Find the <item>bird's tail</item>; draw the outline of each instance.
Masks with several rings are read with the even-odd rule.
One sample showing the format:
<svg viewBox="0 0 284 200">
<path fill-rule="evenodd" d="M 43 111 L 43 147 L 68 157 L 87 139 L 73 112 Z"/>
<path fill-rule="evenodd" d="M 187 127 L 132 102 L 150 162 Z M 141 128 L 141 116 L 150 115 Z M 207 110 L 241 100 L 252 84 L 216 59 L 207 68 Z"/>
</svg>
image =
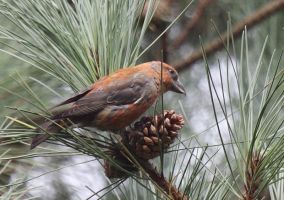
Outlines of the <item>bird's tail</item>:
<svg viewBox="0 0 284 200">
<path fill-rule="evenodd" d="M 33 149 L 46 140 L 50 137 L 50 135 L 45 133 L 45 134 L 38 135 L 34 137 L 33 138 L 31 144 L 30 149 Z"/>
<path fill-rule="evenodd" d="M 33 138 L 31 144 L 30 149 L 33 149 L 43 142 L 47 140 L 50 136 L 50 134 L 58 132 L 61 130 L 61 127 L 57 125 L 53 122 L 52 122 L 48 121 L 50 122 L 45 122 L 45 123 L 41 125 L 41 129 L 49 133 L 48 135 L 47 133 L 38 135 Z"/>
</svg>

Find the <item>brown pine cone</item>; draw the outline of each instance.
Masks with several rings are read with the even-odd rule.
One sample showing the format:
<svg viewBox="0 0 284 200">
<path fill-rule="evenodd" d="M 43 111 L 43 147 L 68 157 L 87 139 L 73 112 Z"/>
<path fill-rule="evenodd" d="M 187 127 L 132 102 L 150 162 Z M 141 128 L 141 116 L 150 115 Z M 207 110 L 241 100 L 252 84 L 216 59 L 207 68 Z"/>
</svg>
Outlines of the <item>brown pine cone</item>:
<svg viewBox="0 0 284 200">
<path fill-rule="evenodd" d="M 172 110 L 170 111 L 164 111 L 164 115 L 157 115 L 153 117 L 147 116 L 148 117 L 143 117 L 135 123 L 133 128 L 129 127 L 126 129 L 125 134 L 129 148 L 135 153 L 137 157 L 147 160 L 159 156 L 162 149 L 165 151 L 178 135 L 178 131 L 183 127 L 184 121 L 182 115 L 177 114 Z"/>
<path fill-rule="evenodd" d="M 148 116 L 143 117 L 138 121 L 134 125 L 134 127 L 127 127 L 122 136 L 122 143 L 132 152 L 139 158 L 144 160 L 148 160 L 156 157 L 160 155 L 161 149 L 167 150 L 170 144 L 174 142 L 178 135 L 178 131 L 183 127 L 184 121 L 182 115 L 177 114 L 172 110 L 170 111 L 164 111 L 164 114 L 156 115 L 154 117 Z M 115 162 L 124 169 L 132 173 L 139 171 L 132 163 L 129 159 L 125 157 L 124 151 L 121 147 L 119 143 L 114 143 L 110 151 L 106 152 L 113 160 Z M 106 176 L 110 178 L 125 178 L 129 175 L 114 165 L 110 161 L 104 160 L 104 167 Z"/>
</svg>

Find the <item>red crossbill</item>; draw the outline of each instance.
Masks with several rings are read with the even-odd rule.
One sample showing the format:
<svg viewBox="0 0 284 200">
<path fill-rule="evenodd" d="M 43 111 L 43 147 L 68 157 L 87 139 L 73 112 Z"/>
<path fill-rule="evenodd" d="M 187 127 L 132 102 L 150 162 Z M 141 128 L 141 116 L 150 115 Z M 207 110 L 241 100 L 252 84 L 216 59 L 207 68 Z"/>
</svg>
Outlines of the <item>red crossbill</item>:
<svg viewBox="0 0 284 200">
<path fill-rule="evenodd" d="M 177 71 L 171 66 L 165 63 L 158 61 L 144 63 L 136 66 L 118 70 L 118 71 L 95 82 L 89 89 L 84 92 L 66 100 L 58 105 L 59 106 L 72 103 L 72 106 L 56 114 L 50 118 L 54 123 L 50 122 L 45 123 L 42 127 L 47 133 L 56 133 L 62 129 L 57 124 L 63 121 L 70 121 L 78 127 L 95 127 L 100 130 L 106 130 L 115 132 L 124 128 L 129 125 L 140 116 L 156 101 L 160 94 L 170 91 L 185 94 L 185 89 L 179 80 Z M 31 145 L 32 149 L 48 138 L 49 134 L 42 134 L 33 138 Z"/>
</svg>

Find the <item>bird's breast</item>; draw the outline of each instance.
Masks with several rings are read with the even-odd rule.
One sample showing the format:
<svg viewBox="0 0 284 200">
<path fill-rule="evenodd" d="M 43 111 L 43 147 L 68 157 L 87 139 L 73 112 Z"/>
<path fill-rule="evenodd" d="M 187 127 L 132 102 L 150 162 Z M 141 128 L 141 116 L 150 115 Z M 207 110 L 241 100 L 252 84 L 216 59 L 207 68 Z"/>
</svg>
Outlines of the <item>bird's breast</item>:
<svg viewBox="0 0 284 200">
<path fill-rule="evenodd" d="M 126 105 L 117 106 L 111 105 L 106 107 L 100 112 L 97 115 L 93 121 L 94 126 L 102 130 L 108 130 L 115 131 L 120 130 L 124 128 L 129 125 L 137 119 L 155 102 L 156 98 L 156 97 L 153 96 L 152 98 L 147 98 L 146 96 L 146 100 L 138 100 L 141 102 L 135 101 L 139 103 L 135 103 Z"/>
</svg>

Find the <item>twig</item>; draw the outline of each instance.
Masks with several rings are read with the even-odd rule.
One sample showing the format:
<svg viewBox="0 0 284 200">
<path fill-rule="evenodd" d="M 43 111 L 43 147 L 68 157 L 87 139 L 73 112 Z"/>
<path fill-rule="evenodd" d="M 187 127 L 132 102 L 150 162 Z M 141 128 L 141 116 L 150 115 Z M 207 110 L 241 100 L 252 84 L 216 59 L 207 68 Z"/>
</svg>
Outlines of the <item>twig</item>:
<svg viewBox="0 0 284 200">
<path fill-rule="evenodd" d="M 272 1 L 261 8 L 252 14 L 243 19 L 242 21 L 233 26 L 232 31 L 233 37 L 239 37 L 243 31 L 244 27 L 251 28 L 270 16 L 283 9 L 284 9 L 284 0 L 278 0 L 276 1 Z M 188 68 L 194 64 L 196 62 L 203 58 L 203 54 L 201 49 L 199 49 L 191 54 L 187 59 L 182 61 L 175 64 L 174 65 L 178 71 L 181 71 Z M 227 33 L 226 32 L 221 35 L 221 38 L 219 37 L 215 39 L 211 42 L 206 45 L 205 44 L 204 51 L 207 56 L 212 54 L 221 49 L 224 47 L 223 41 L 227 41 L 228 37 Z"/>
<path fill-rule="evenodd" d="M 167 63 L 168 61 L 168 51 L 167 53 L 168 45 L 168 33 L 166 33 L 162 36 L 161 41 L 161 45 L 163 52 L 162 58 L 163 62 Z"/>
<path fill-rule="evenodd" d="M 161 1 L 157 1 L 154 6 L 157 6 L 157 10 L 156 8 L 153 18 L 151 22 L 157 24 L 155 23 L 165 22 L 165 19 L 163 18 L 167 18 L 170 14 L 170 10 L 174 1 L 175 0 L 165 0 Z M 143 9 L 142 16 L 145 17 L 149 6 L 149 1 L 146 1 Z"/>
<path fill-rule="evenodd" d="M 72 0 L 67 0 L 67 1 L 71 7 L 75 10 L 75 2 Z"/>
<path fill-rule="evenodd" d="M 215 0 L 199 0 L 196 8 L 191 19 L 186 25 L 184 29 L 177 38 L 174 42 L 171 49 L 168 50 L 171 51 L 179 47 L 186 39 L 194 27 L 197 25 L 201 18 L 204 13 L 204 12 L 209 5 L 209 4 L 213 2 Z"/>
<path fill-rule="evenodd" d="M 256 175 L 260 167 L 261 163 L 261 156 L 260 152 L 256 152 L 258 153 L 254 153 L 252 157 L 249 161 L 248 167 L 246 171 L 246 176 L 245 191 L 243 195 L 243 200 L 252 200 L 257 198 L 257 195 L 260 183 L 261 183 L 261 176 L 258 176 Z"/>
<path fill-rule="evenodd" d="M 148 162 L 141 162 L 141 165 L 148 174 L 151 179 L 157 184 L 168 194 L 172 196 L 174 200 L 189 200 L 189 198 L 181 193 L 177 188 L 176 188 L 162 176 L 157 171 L 153 166 L 153 165 Z"/>
<path fill-rule="evenodd" d="M 158 31 L 159 34 L 163 34 L 162 33 L 166 28 L 168 25 L 166 18 L 170 16 L 170 13 L 171 7 L 174 2 L 173 0 L 164 0 L 162 1 L 157 1 L 157 8 L 151 21 L 150 30 L 154 31 L 152 32 Z M 163 61 L 167 63 L 168 59 L 168 50 L 167 52 L 168 46 L 168 33 L 164 33 L 161 38 L 161 47 L 163 51 Z M 146 13 L 148 9 L 149 3 L 150 2 L 146 1 L 142 15 L 144 18 L 146 14 Z"/>
</svg>

